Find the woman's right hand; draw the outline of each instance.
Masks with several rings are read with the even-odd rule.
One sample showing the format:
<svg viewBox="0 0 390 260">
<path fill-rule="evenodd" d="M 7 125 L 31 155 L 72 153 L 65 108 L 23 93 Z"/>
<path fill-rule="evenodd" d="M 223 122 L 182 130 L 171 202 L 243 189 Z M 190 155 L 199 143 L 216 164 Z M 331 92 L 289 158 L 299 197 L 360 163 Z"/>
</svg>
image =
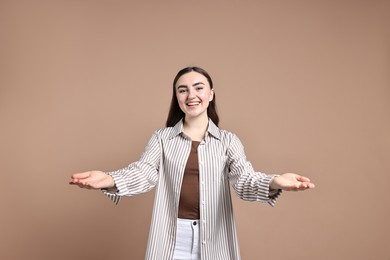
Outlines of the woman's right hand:
<svg viewBox="0 0 390 260">
<path fill-rule="evenodd" d="M 81 188 L 94 189 L 101 189 L 105 188 L 109 189 L 115 187 L 115 183 L 112 177 L 101 171 L 89 171 L 81 173 L 76 173 L 71 176 L 71 180 L 68 184 L 77 185 Z"/>
</svg>

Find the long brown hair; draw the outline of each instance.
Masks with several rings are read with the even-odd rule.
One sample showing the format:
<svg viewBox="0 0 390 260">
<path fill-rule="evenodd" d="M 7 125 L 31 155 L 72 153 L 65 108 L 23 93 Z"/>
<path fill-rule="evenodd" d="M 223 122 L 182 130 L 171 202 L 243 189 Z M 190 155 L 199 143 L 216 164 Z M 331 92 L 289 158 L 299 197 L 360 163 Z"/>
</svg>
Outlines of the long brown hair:
<svg viewBox="0 0 390 260">
<path fill-rule="evenodd" d="M 175 126 L 185 115 L 183 111 L 180 109 L 176 95 L 176 91 L 175 86 L 180 77 L 187 73 L 194 71 L 201 74 L 206 77 L 211 89 L 213 89 L 213 84 L 212 80 L 210 76 L 204 69 L 197 67 L 186 67 L 178 72 L 173 82 L 173 89 L 171 102 L 168 117 L 166 122 L 166 126 L 169 127 Z M 207 111 L 208 116 L 214 123 L 217 127 L 219 123 L 219 117 L 217 113 L 216 106 L 216 98 L 214 93 L 212 101 L 210 101 Z"/>
</svg>

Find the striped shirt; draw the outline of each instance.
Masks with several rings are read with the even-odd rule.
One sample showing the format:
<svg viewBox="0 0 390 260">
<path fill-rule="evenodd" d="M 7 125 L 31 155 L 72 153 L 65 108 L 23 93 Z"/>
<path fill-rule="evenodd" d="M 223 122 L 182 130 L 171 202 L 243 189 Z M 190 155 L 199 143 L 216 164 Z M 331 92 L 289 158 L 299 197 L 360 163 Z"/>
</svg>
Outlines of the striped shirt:
<svg viewBox="0 0 390 260">
<path fill-rule="evenodd" d="M 240 255 L 236 232 L 229 183 L 240 198 L 247 201 L 255 201 L 266 202 L 273 207 L 281 191 L 270 194 L 269 185 L 275 175 L 269 175 L 255 171 L 245 155 L 243 145 L 235 134 L 218 128 L 210 119 L 209 124 L 204 138 L 198 146 L 200 219 L 201 260 L 240 260 Z M 173 127 L 159 129 L 151 137 L 139 161 L 129 164 L 126 168 L 106 173 L 113 177 L 117 188 L 116 192 L 103 191 L 117 204 L 122 196 L 131 196 L 147 192 L 156 186 L 156 191 L 148 242 L 145 259 L 150 260 L 159 259 L 163 260 L 172 259 L 175 245 L 176 225 L 182 180 L 186 164 L 191 148 L 191 139 L 183 133 L 183 122 L 182 120 Z"/>
</svg>

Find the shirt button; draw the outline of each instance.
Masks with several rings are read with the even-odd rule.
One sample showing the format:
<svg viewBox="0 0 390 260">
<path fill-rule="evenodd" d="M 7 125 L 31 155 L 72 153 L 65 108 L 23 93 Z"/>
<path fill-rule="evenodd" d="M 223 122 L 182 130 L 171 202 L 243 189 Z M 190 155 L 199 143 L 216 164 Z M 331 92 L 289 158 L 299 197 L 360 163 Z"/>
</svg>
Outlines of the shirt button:
<svg viewBox="0 0 390 260">
<path fill-rule="evenodd" d="M 197 224 L 196 220 L 195 222 L 194 220 L 193 225 L 196 226 Z"/>
</svg>

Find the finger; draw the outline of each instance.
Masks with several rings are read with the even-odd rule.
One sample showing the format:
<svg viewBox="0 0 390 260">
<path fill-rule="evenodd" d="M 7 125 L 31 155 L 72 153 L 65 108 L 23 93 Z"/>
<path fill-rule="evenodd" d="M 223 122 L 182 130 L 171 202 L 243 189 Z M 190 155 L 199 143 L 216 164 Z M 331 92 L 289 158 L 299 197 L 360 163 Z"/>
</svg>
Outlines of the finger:
<svg viewBox="0 0 390 260">
<path fill-rule="evenodd" d="M 94 186 L 89 183 L 85 182 L 80 182 L 75 185 L 79 186 L 81 188 L 90 190 L 92 189 L 96 189 Z"/>
<path fill-rule="evenodd" d="M 70 183 L 69 181 L 69 184 L 77 186 L 80 188 L 85 188 L 87 187 L 80 182 L 75 182 L 71 181 Z"/>
<path fill-rule="evenodd" d="M 98 184 L 94 181 L 81 181 L 82 184 L 85 188 L 90 189 L 99 189 L 99 188 Z"/>
<path fill-rule="evenodd" d="M 282 189 L 288 191 L 298 191 L 301 187 L 301 183 L 294 183 L 285 185 L 284 186 Z"/>
<path fill-rule="evenodd" d="M 302 191 L 307 189 L 311 189 L 315 187 L 315 185 L 311 183 L 302 183 L 299 189 L 297 190 L 302 190 Z"/>
<path fill-rule="evenodd" d="M 84 188 L 82 189 L 88 188 L 88 187 L 80 183 L 81 184 L 78 184 L 79 189 L 80 188 Z"/>
<path fill-rule="evenodd" d="M 73 184 L 80 185 L 78 184 L 85 185 L 86 185 L 87 181 L 84 179 L 73 179 L 69 181 L 69 184 Z"/>
<path fill-rule="evenodd" d="M 72 179 L 81 179 L 88 178 L 90 176 L 90 172 L 84 172 L 80 173 L 76 173 L 71 176 Z"/>
<path fill-rule="evenodd" d="M 306 183 L 303 183 L 305 188 L 311 189 L 309 188 L 313 188 L 316 186 L 314 184 L 309 182 L 304 182 Z"/>
<path fill-rule="evenodd" d="M 308 183 L 308 188 L 313 189 L 311 188 L 315 188 L 315 184 L 311 183 Z"/>
<path fill-rule="evenodd" d="M 82 182 L 78 179 L 71 179 L 69 182 L 69 184 L 77 185 L 81 183 Z"/>
<path fill-rule="evenodd" d="M 302 176 L 297 176 L 297 178 L 295 178 L 299 181 L 304 182 L 310 182 L 310 179 L 308 177 Z"/>
<path fill-rule="evenodd" d="M 90 186 L 90 184 L 86 181 L 84 180 L 86 179 L 73 179 L 68 183 L 71 184 L 78 185 L 79 187 Z"/>
</svg>

